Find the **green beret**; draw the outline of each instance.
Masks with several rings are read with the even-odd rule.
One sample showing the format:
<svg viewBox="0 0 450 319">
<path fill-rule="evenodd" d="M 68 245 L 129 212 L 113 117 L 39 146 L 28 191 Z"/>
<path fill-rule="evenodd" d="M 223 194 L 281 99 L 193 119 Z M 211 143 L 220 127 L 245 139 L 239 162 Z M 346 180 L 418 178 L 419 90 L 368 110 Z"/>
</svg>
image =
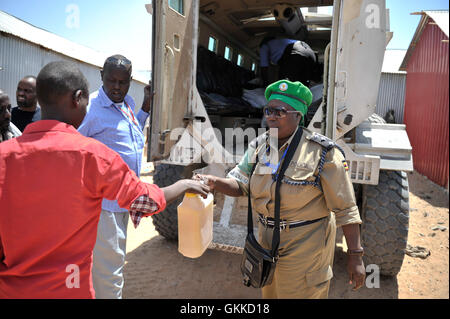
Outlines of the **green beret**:
<svg viewBox="0 0 450 319">
<path fill-rule="evenodd" d="M 307 110 L 312 101 L 312 94 L 308 87 L 307 87 L 300 82 L 293 82 L 286 80 L 280 80 L 268 86 L 265 92 L 265 96 L 268 101 L 275 100 L 279 100 L 288 104 L 298 111 L 301 112 L 303 116 L 307 113 Z"/>
</svg>

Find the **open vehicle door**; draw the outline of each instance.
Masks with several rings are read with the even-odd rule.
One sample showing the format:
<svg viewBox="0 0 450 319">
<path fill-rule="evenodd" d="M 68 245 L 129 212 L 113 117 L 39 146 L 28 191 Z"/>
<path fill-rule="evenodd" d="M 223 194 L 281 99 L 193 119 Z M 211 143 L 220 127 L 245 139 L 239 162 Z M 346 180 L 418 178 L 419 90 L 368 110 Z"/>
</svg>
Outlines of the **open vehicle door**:
<svg viewBox="0 0 450 319">
<path fill-rule="evenodd" d="M 175 128 L 184 127 L 184 119 L 189 118 L 189 114 L 192 114 L 192 106 L 194 98 L 197 45 L 198 19 L 198 0 L 153 0 L 151 10 L 153 22 L 152 65 L 152 83 L 155 94 L 153 99 L 150 120 L 150 135 L 148 141 L 147 161 L 154 161 L 169 157 L 171 147 L 178 141 L 170 138 L 170 134 Z"/>
<path fill-rule="evenodd" d="M 333 23 L 328 59 L 328 87 L 325 110 L 319 108 L 312 122 L 319 122 L 324 113 L 326 120 L 326 126 L 322 128 L 322 133 L 336 141 L 345 151 L 350 168 L 352 182 L 378 185 L 379 169 L 396 170 L 399 165 L 406 170 L 412 168 L 411 148 L 404 125 L 391 126 L 384 124 L 363 123 L 375 112 L 382 67 L 386 46 L 392 34 L 389 30 L 389 21 L 384 0 L 336 0 L 334 4 Z M 356 127 L 358 127 L 351 141 L 345 141 L 344 135 Z M 394 132 L 396 137 L 392 138 Z M 353 145 L 352 149 L 348 143 Z M 395 161 L 389 160 L 395 158 Z"/>
<path fill-rule="evenodd" d="M 335 9 L 334 24 L 340 24 L 333 26 L 330 57 L 330 84 L 328 93 L 329 97 L 328 113 L 326 131 L 326 136 L 336 140 L 368 118 L 375 110 L 382 67 L 387 40 L 387 18 L 385 0 L 340 0 L 335 2 Z"/>
</svg>

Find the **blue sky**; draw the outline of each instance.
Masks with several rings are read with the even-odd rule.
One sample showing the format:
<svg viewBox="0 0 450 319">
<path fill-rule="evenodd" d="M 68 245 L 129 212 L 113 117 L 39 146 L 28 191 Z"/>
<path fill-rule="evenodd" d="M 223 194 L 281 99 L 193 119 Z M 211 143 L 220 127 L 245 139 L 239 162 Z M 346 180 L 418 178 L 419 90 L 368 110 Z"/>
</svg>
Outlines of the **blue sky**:
<svg viewBox="0 0 450 319">
<path fill-rule="evenodd" d="M 394 32 L 394 36 L 389 45 L 388 44 L 388 49 L 407 49 L 411 41 L 420 20 L 420 16 L 416 15 L 411 15 L 412 12 L 419 12 L 423 10 L 438 10 L 442 9 L 447 10 L 449 9 L 449 4 L 448 0 L 386 0 L 386 6 L 390 11 L 390 29 Z"/>
<path fill-rule="evenodd" d="M 131 59 L 136 69 L 150 69 L 151 65 L 150 57 L 151 43 L 151 16 L 145 11 L 145 4 L 151 2 L 147 0 L 130 0 L 126 1 L 98 0 L 0 0 L 0 9 L 27 22 L 78 43 L 102 52 L 109 54 L 121 53 Z M 390 11 L 390 17 L 391 29 L 394 33 L 394 37 L 389 44 L 388 49 L 407 49 L 421 16 L 411 16 L 410 13 L 423 10 L 448 9 L 450 3 L 446 0 L 387 0 L 386 4 Z M 73 3 L 79 11 L 79 22 L 74 18 Z"/>
<path fill-rule="evenodd" d="M 121 53 L 129 58 L 137 69 L 151 69 L 151 17 L 145 9 L 145 4 L 151 2 L 147 0 L 110 1 L 104 0 L 0 0 L 0 10 L 4 11 L 33 25 L 51 32 L 75 42 L 107 54 Z M 79 8 L 79 25 L 73 18 L 74 11 L 70 10 L 73 3 Z"/>
</svg>

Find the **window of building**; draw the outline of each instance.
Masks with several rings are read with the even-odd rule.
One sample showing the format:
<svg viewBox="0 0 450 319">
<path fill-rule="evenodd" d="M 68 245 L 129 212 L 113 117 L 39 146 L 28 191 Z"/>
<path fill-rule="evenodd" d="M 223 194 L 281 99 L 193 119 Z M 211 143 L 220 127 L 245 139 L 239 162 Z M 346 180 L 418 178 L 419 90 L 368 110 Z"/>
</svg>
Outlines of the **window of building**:
<svg viewBox="0 0 450 319">
<path fill-rule="evenodd" d="M 232 48 L 231 48 L 227 46 L 225 47 L 224 58 L 230 61 L 232 60 Z"/>
<path fill-rule="evenodd" d="M 244 58 L 243 55 L 239 54 L 238 56 L 237 63 L 238 66 L 243 66 L 244 62 Z"/>
<path fill-rule="evenodd" d="M 184 0 L 169 0 L 169 6 L 176 11 L 181 14 L 184 15 Z"/>
<path fill-rule="evenodd" d="M 213 52 L 217 54 L 218 40 L 211 36 L 209 38 L 208 49 Z"/>
</svg>

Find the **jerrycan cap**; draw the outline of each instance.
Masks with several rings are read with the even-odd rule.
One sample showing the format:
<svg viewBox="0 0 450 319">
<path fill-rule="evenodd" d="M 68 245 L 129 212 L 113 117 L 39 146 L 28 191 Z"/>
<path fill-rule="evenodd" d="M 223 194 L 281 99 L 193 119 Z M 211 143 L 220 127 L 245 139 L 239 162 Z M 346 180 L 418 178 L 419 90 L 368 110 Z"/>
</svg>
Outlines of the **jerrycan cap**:
<svg viewBox="0 0 450 319">
<path fill-rule="evenodd" d="M 186 197 L 192 198 L 193 197 L 197 197 L 197 194 L 191 193 L 185 193 Z"/>
</svg>

